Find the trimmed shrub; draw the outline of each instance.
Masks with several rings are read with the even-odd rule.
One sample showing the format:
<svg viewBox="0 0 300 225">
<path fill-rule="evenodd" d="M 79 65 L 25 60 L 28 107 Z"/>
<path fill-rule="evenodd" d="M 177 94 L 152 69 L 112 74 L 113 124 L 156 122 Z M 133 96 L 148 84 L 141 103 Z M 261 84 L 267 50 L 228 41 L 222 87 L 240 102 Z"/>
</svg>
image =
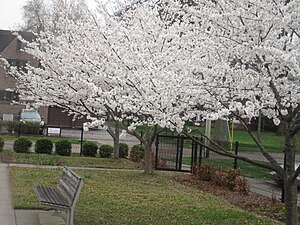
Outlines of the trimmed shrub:
<svg viewBox="0 0 300 225">
<path fill-rule="evenodd" d="M 101 158 L 110 158 L 112 153 L 114 149 L 112 146 L 108 145 L 102 145 L 99 149 L 99 154 Z"/>
<path fill-rule="evenodd" d="M 3 121 L 3 127 L 8 131 L 6 132 L 11 133 L 15 132 L 17 125 L 18 127 L 19 122 L 17 121 Z"/>
<path fill-rule="evenodd" d="M 218 186 L 226 186 L 228 189 L 233 190 L 235 186 L 235 181 L 239 175 L 240 174 L 240 170 L 230 169 L 224 169 L 215 172 L 214 181 Z"/>
<path fill-rule="evenodd" d="M 30 149 L 31 145 L 32 147 L 32 143 L 29 139 L 25 138 L 19 138 L 14 142 L 13 146 L 13 150 L 16 152 L 21 153 L 29 153 Z"/>
<path fill-rule="evenodd" d="M 128 145 L 125 143 L 119 143 L 119 157 L 122 158 L 127 158 L 129 149 Z"/>
<path fill-rule="evenodd" d="M 71 152 L 72 148 L 72 145 L 70 141 L 66 140 L 62 140 L 55 143 L 55 153 L 59 155 L 66 156 L 71 156 L 72 150 Z"/>
<path fill-rule="evenodd" d="M 0 137 L 0 152 L 3 151 L 4 144 L 4 140 Z"/>
<path fill-rule="evenodd" d="M 134 145 L 131 149 L 129 157 L 130 159 L 131 160 L 135 162 L 140 162 L 144 157 L 144 153 L 145 149 L 140 145 Z"/>
<path fill-rule="evenodd" d="M 53 144 L 51 140 L 49 139 L 41 139 L 37 140 L 37 141 L 35 145 L 35 152 L 38 153 L 47 154 L 51 154 L 52 152 Z"/>
<path fill-rule="evenodd" d="M 97 152 L 98 148 L 97 144 L 94 142 L 86 142 L 83 144 L 82 153 L 84 156 L 95 157 Z"/>
<path fill-rule="evenodd" d="M 245 177 L 237 177 L 235 180 L 235 184 L 233 190 L 233 191 L 243 193 L 241 194 L 248 195 L 250 191 L 250 188 L 248 183 Z"/>
<path fill-rule="evenodd" d="M 216 171 L 216 167 L 215 169 L 212 165 L 203 164 L 201 165 L 194 165 L 192 168 L 192 174 L 198 178 L 199 179 L 205 181 L 211 181 L 215 175 Z"/>
<path fill-rule="evenodd" d="M 11 121 L 5 121 L 4 125 L 3 125 L 9 133 L 18 133 L 20 132 L 22 134 L 39 134 L 41 128 L 40 127 L 40 123 L 38 122 L 29 122 Z"/>
<path fill-rule="evenodd" d="M 20 133 L 23 134 L 39 134 L 40 130 L 40 123 L 38 122 L 28 122 L 22 123 L 21 121 L 20 126 Z M 18 132 L 18 130 L 15 130 L 15 132 Z M 19 129 L 17 126 L 16 129 Z"/>
<path fill-rule="evenodd" d="M 234 191 L 239 192 L 245 195 L 249 194 L 249 186 L 246 179 L 244 178 L 239 177 L 240 171 L 241 170 L 229 169 L 218 169 L 211 165 L 207 165 L 204 164 L 200 165 L 194 165 L 192 168 L 192 173 L 195 178 L 198 179 L 211 182 L 217 185 Z"/>
</svg>

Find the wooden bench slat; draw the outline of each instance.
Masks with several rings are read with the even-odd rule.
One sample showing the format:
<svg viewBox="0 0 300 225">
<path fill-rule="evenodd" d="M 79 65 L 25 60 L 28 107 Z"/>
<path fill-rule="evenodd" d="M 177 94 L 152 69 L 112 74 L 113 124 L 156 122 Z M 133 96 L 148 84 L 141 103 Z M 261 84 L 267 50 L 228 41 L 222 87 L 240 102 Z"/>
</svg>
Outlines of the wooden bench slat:
<svg viewBox="0 0 300 225">
<path fill-rule="evenodd" d="M 83 183 L 82 179 L 78 176 L 71 170 L 64 166 L 64 168 L 57 187 L 49 187 L 42 185 L 35 185 L 34 188 L 37 194 L 39 201 L 44 204 L 58 208 L 62 208 L 67 210 L 68 214 L 67 215 L 67 225 L 73 225 L 73 217 L 75 205 L 82 187 Z"/>
<path fill-rule="evenodd" d="M 39 196 L 39 200 L 43 203 L 57 205 L 64 207 L 70 207 L 70 205 L 69 203 L 64 196 L 62 196 L 57 188 L 49 187 L 41 185 L 36 185 L 35 188 Z"/>
</svg>

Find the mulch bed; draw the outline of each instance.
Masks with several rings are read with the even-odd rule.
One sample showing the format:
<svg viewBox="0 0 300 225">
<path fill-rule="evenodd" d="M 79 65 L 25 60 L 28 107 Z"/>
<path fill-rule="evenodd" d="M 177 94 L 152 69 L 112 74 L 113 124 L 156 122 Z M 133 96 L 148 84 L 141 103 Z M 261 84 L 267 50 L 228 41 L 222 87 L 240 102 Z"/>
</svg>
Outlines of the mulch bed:
<svg viewBox="0 0 300 225">
<path fill-rule="evenodd" d="M 214 195 L 219 196 L 225 199 L 232 204 L 244 210 L 253 212 L 254 213 L 265 216 L 278 221 L 283 222 L 285 221 L 284 214 L 285 210 L 284 209 L 284 204 L 277 200 L 255 194 L 255 193 L 250 192 L 249 195 L 244 195 L 238 192 L 232 191 L 223 187 L 217 186 L 215 183 L 199 180 L 190 175 L 185 174 L 185 175 L 174 176 L 173 180 L 181 184 L 199 189 L 203 191 L 208 192 Z"/>
</svg>

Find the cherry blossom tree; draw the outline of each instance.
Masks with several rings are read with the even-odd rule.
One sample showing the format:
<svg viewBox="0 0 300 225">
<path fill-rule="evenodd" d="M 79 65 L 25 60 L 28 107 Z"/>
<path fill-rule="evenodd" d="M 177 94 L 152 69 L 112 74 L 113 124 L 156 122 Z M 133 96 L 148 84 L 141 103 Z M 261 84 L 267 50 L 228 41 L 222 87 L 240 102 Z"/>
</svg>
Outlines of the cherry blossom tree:
<svg viewBox="0 0 300 225">
<path fill-rule="evenodd" d="M 99 20 L 75 22 L 65 19 L 59 27 L 64 27 L 63 33 L 59 36 L 49 33 L 42 33 L 35 43 L 28 43 L 27 52 L 37 58 L 41 65 L 38 69 L 27 65 L 27 74 L 16 71 L 12 71 L 20 83 L 19 87 L 23 98 L 34 101 L 36 106 L 45 105 L 55 105 L 64 108 L 75 116 L 84 116 L 93 121 L 86 126 L 105 125 L 105 120 L 103 115 L 107 115 L 128 133 L 135 135 L 143 144 L 145 148 L 145 172 L 152 173 L 151 156 L 151 148 L 157 132 L 157 126 L 182 129 L 184 124 L 181 120 L 178 109 L 188 115 L 186 111 L 189 101 L 179 92 L 185 92 L 180 86 L 182 78 L 179 59 L 174 52 L 180 33 L 175 25 L 167 28 L 159 17 L 158 10 L 153 10 L 155 6 L 146 4 L 145 6 L 141 5 L 133 10 L 126 8 L 126 14 L 114 17 L 108 16 L 105 24 Z M 142 125 L 149 125 L 149 130 L 142 135 L 136 132 L 135 128 Z M 131 121 L 128 127 L 124 125 L 123 120 Z M 174 80 L 169 79 L 170 74 L 174 74 Z M 170 64 L 170 59 L 175 62 Z M 111 128 L 107 127 L 109 133 Z M 174 63 L 178 64 L 174 68 Z"/>
<path fill-rule="evenodd" d="M 154 4 L 147 2 L 139 4 L 116 17 L 106 16 L 105 23 L 97 21 L 77 23 L 70 21 L 64 21 L 64 30 L 60 36 L 44 34 L 26 50 L 40 60 L 41 68 L 28 67 L 28 74 L 24 75 L 16 73 L 20 83 L 20 89 L 24 97 L 35 101 L 37 105 L 57 105 L 63 107 L 76 116 L 86 116 L 92 120 L 91 125 L 104 125 L 105 121 L 102 115 L 107 114 L 127 132 L 136 135 L 146 148 L 145 154 L 146 172 L 151 172 L 151 148 L 158 126 L 171 128 L 189 135 L 184 129 L 185 123 L 195 116 L 195 110 L 201 111 L 203 118 L 216 120 L 233 116 L 239 119 L 269 163 L 258 162 L 241 156 L 237 156 L 220 147 L 204 146 L 222 155 L 240 159 L 261 167 L 276 171 L 284 179 L 286 215 L 286 224 L 297 224 L 297 188 L 295 180 L 300 172 L 300 168 L 294 169 L 296 145 L 295 140 L 300 128 L 299 41 L 299 0 L 285 1 L 251 1 L 247 0 L 235 1 L 218 0 L 206 1 L 165 1 Z M 260 113 L 273 119 L 275 124 L 283 123 L 285 127 L 285 168 L 281 168 L 279 164 L 268 152 L 258 137 L 252 133 L 245 122 L 245 118 L 257 117 Z M 139 125 L 150 125 L 150 132 L 142 136 L 134 130 Z M 123 120 L 130 120 L 129 126 L 124 126 Z"/>
<path fill-rule="evenodd" d="M 202 90 L 199 94 L 193 89 L 187 89 L 187 95 L 198 95 L 196 102 L 202 105 L 202 115 L 207 118 L 212 119 L 224 118 L 233 115 L 239 119 L 256 143 L 262 154 L 270 162 L 264 165 L 242 157 L 240 159 L 265 168 L 276 171 L 282 178 L 284 182 L 286 217 L 286 224 L 298 224 L 297 195 L 297 185 L 296 178 L 299 174 L 300 168 L 295 168 L 296 138 L 300 128 L 300 44 L 299 40 L 300 22 L 300 4 L 299 0 L 289 1 L 219 1 L 194 1 L 195 4 L 183 7 L 175 6 L 169 3 L 168 15 L 174 15 L 187 29 L 183 31 L 184 35 L 191 35 L 191 41 L 182 43 L 182 48 L 202 48 L 200 55 L 196 52 L 193 59 L 189 60 L 188 69 L 194 68 L 193 76 L 190 75 L 190 82 Z M 281 168 L 278 163 L 267 151 L 258 137 L 251 132 L 244 119 L 247 118 L 258 117 L 260 113 L 272 119 L 276 125 L 285 124 L 285 145 L 284 149 L 285 159 L 285 168 Z M 212 150 L 226 156 L 235 156 L 221 148 Z M 207 90 L 204 95 L 202 89 Z"/>
</svg>

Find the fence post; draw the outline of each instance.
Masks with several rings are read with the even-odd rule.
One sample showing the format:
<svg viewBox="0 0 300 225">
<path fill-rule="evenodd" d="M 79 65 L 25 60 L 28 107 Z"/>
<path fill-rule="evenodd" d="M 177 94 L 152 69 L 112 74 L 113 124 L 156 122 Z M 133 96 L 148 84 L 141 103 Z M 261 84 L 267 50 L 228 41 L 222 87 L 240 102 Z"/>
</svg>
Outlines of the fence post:
<svg viewBox="0 0 300 225">
<path fill-rule="evenodd" d="M 203 144 L 202 146 L 203 141 L 203 137 L 201 134 L 200 140 L 200 144 L 201 142 L 200 146 L 199 161 L 199 165 L 201 165 L 202 160 L 203 148 Z"/>
<path fill-rule="evenodd" d="M 238 148 L 239 144 L 237 141 L 235 144 L 235 154 L 237 157 L 238 153 Z M 237 169 L 238 164 L 237 159 L 238 158 L 234 158 L 234 164 L 233 162 L 234 166 L 234 169 Z"/>
<path fill-rule="evenodd" d="M 80 149 L 80 156 L 82 156 L 83 144 L 83 138 L 84 130 L 82 125 L 81 130 L 81 136 Z"/>
<path fill-rule="evenodd" d="M 179 163 L 179 170 L 182 170 L 182 160 L 183 154 L 184 142 L 185 140 L 183 136 L 181 136 L 181 143 L 180 148 Z"/>
<path fill-rule="evenodd" d="M 159 161 L 158 155 L 159 141 L 159 135 L 157 135 L 156 138 L 156 144 L 155 142 L 156 149 L 155 164 L 155 169 L 157 169 L 158 165 L 158 159 Z"/>
<path fill-rule="evenodd" d="M 192 139 L 192 146 L 191 161 L 191 168 L 195 163 L 196 159 L 195 154 L 195 143 Z"/>
<path fill-rule="evenodd" d="M 284 203 L 285 201 L 285 196 L 284 191 L 285 193 L 284 186 L 284 179 L 283 182 L 281 193 L 281 202 Z M 286 171 L 286 153 L 284 150 L 284 171 Z"/>
</svg>

